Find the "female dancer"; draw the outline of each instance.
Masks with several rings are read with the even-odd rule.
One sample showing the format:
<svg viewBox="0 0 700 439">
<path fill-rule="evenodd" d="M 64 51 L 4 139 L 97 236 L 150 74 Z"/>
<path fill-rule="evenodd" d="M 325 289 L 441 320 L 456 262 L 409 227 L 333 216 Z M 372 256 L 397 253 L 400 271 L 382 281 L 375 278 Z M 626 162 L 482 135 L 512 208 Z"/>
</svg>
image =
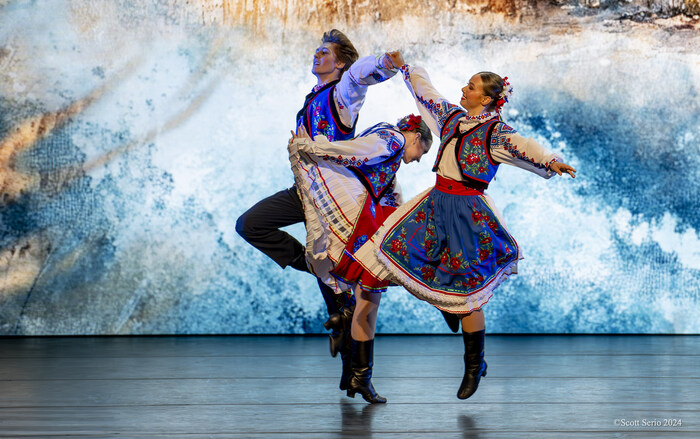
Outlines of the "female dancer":
<svg viewBox="0 0 700 439">
<path fill-rule="evenodd" d="M 378 231 L 354 256 L 364 268 L 380 279 L 390 279 L 406 287 L 412 294 L 444 311 L 460 315 L 463 329 L 465 373 L 457 394 L 459 399 L 466 399 L 476 391 L 481 377 L 486 375 L 487 365 L 483 358 L 485 323 L 481 308 L 491 298 L 493 290 L 509 275 L 517 272 L 517 261 L 522 258 L 517 243 L 507 230 L 491 199 L 484 192 L 501 163 L 517 166 L 546 178 L 565 172 L 575 177 L 575 169 L 561 161 L 559 156 L 547 150 L 532 139 L 525 138 L 500 120 L 499 113 L 512 89 L 507 81 L 494 73 L 484 72 L 472 76 L 462 90 L 461 108 L 451 103 L 434 89 L 424 68 L 407 66 L 399 52 L 391 52 L 390 56 L 395 66 L 401 68 L 406 83 L 427 123 L 435 133 L 440 133 L 441 144 L 433 170 L 437 173 L 437 184 L 396 210 Z"/>
<path fill-rule="evenodd" d="M 352 345 L 349 366 L 344 368 L 339 387 L 352 397 L 359 392 L 369 403 L 383 403 L 387 400 L 377 394 L 371 382 L 373 359 L 374 332 L 379 301 L 389 282 L 378 279 L 365 271 L 354 259 L 354 254 L 378 228 L 400 202 L 400 195 L 396 192 L 395 175 L 402 161 L 407 164 L 419 160 L 431 147 L 432 137 L 429 129 L 419 116 L 410 115 L 399 120 L 397 126 L 381 123 L 369 128 L 352 140 L 330 142 L 323 135 L 311 140 L 303 128 L 296 134 L 292 133 L 289 150 L 297 187 L 304 206 L 307 232 L 306 256 L 311 271 L 339 294 L 354 290 L 356 301 L 350 333 Z"/>
</svg>

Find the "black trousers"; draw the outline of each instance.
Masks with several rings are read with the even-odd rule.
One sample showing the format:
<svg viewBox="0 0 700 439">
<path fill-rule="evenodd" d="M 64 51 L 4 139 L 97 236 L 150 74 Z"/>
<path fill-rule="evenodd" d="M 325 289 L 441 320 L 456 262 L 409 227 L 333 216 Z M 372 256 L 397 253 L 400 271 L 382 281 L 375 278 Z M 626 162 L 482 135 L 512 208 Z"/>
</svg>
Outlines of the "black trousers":
<svg viewBox="0 0 700 439">
<path fill-rule="evenodd" d="M 279 229 L 280 228 L 305 221 L 302 203 L 294 187 L 280 191 L 258 202 L 239 217 L 236 223 L 236 231 L 244 239 L 253 246 L 267 255 L 282 268 L 289 266 L 301 271 L 308 271 L 305 261 L 305 247 L 291 235 Z M 346 294 L 336 295 L 332 289 L 317 279 L 322 294 L 328 310 L 329 315 L 339 312 L 339 306 L 349 305 Z"/>
</svg>

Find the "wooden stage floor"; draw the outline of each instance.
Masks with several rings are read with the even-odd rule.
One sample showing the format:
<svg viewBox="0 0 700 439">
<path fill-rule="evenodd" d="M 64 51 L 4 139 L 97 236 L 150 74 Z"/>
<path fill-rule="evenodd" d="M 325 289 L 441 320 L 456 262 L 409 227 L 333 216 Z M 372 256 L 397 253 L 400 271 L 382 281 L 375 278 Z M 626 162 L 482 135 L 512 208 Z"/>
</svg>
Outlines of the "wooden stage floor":
<svg viewBox="0 0 700 439">
<path fill-rule="evenodd" d="M 700 437 L 700 336 L 520 336 L 486 335 L 486 358 L 490 368 L 475 396 L 463 402 L 455 396 L 463 372 L 461 335 L 400 336 L 379 335 L 376 342 L 374 383 L 379 393 L 388 398 L 388 405 L 367 405 L 358 394 L 353 400 L 337 389 L 341 360 L 329 357 L 326 336 L 217 336 L 0 338 L 0 437 L 75 438 L 416 438 L 647 438 Z"/>
</svg>

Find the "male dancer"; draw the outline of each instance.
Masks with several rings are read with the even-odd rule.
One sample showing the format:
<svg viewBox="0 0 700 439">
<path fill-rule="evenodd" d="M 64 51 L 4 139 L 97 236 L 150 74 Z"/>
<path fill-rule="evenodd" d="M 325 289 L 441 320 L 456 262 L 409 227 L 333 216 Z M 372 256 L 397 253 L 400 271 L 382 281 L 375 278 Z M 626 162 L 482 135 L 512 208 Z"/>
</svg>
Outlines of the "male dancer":
<svg viewBox="0 0 700 439">
<path fill-rule="evenodd" d="M 323 34 L 322 43 L 316 50 L 311 71 L 317 79 L 317 83 L 306 97 L 302 108 L 296 115 L 296 127 L 303 126 L 312 138 L 322 134 L 331 141 L 352 139 L 355 135 L 355 127 L 359 111 L 363 105 L 368 86 L 382 82 L 397 74 L 387 55 L 365 57 L 358 59 L 359 55 L 350 40 L 340 30 L 334 29 Z M 267 255 L 283 268 L 289 266 L 300 271 L 310 272 L 305 261 L 305 247 L 293 237 L 279 228 L 305 221 L 302 203 L 297 193 L 296 187 L 292 186 L 260 201 L 239 217 L 236 224 L 236 231 L 249 243 Z M 334 327 L 335 332 L 331 337 L 331 352 L 335 355 L 340 349 L 344 370 L 349 367 L 349 352 L 342 351 L 343 339 L 342 326 L 349 326 L 351 299 L 343 294 L 337 296 L 330 287 L 319 281 L 319 286 L 330 316 L 336 316 L 327 323 L 327 328 Z M 345 391 L 343 380 L 340 388 Z"/>
</svg>

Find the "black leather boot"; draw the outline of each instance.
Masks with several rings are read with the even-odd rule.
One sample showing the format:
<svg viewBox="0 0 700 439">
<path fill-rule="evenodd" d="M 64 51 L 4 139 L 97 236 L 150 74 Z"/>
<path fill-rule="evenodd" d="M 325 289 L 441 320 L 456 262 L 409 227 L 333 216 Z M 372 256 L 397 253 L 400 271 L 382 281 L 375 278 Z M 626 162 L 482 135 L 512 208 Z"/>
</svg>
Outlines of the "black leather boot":
<svg viewBox="0 0 700 439">
<path fill-rule="evenodd" d="M 372 403 L 386 403 L 386 399 L 377 394 L 371 382 L 373 362 L 373 352 L 374 340 L 362 341 L 357 341 L 353 340 L 352 348 L 351 367 L 351 374 L 348 383 L 347 396 L 354 398 L 356 393 L 360 393 L 367 402 Z"/>
<path fill-rule="evenodd" d="M 460 328 L 460 324 L 461 320 L 460 315 L 454 314 L 441 310 L 440 310 L 449 328 L 453 333 L 457 333 Z"/>
<path fill-rule="evenodd" d="M 346 341 L 339 351 L 341 356 L 342 364 L 342 369 L 340 381 L 339 386 L 340 390 L 347 390 L 349 381 L 352 371 L 351 367 L 352 347 L 351 337 L 346 337 Z"/>
<path fill-rule="evenodd" d="M 463 336 L 465 349 L 464 359 L 465 367 L 465 373 L 457 394 L 459 399 L 467 399 L 475 393 L 478 387 L 481 377 L 486 375 L 487 365 L 484 359 L 484 342 L 485 330 L 474 332 L 463 332 Z"/>
<path fill-rule="evenodd" d="M 332 314 L 324 324 L 324 327 L 332 331 L 329 337 L 329 344 L 331 356 L 335 358 L 350 336 L 350 329 L 353 316 L 354 308 L 342 307 L 339 313 Z"/>
</svg>

